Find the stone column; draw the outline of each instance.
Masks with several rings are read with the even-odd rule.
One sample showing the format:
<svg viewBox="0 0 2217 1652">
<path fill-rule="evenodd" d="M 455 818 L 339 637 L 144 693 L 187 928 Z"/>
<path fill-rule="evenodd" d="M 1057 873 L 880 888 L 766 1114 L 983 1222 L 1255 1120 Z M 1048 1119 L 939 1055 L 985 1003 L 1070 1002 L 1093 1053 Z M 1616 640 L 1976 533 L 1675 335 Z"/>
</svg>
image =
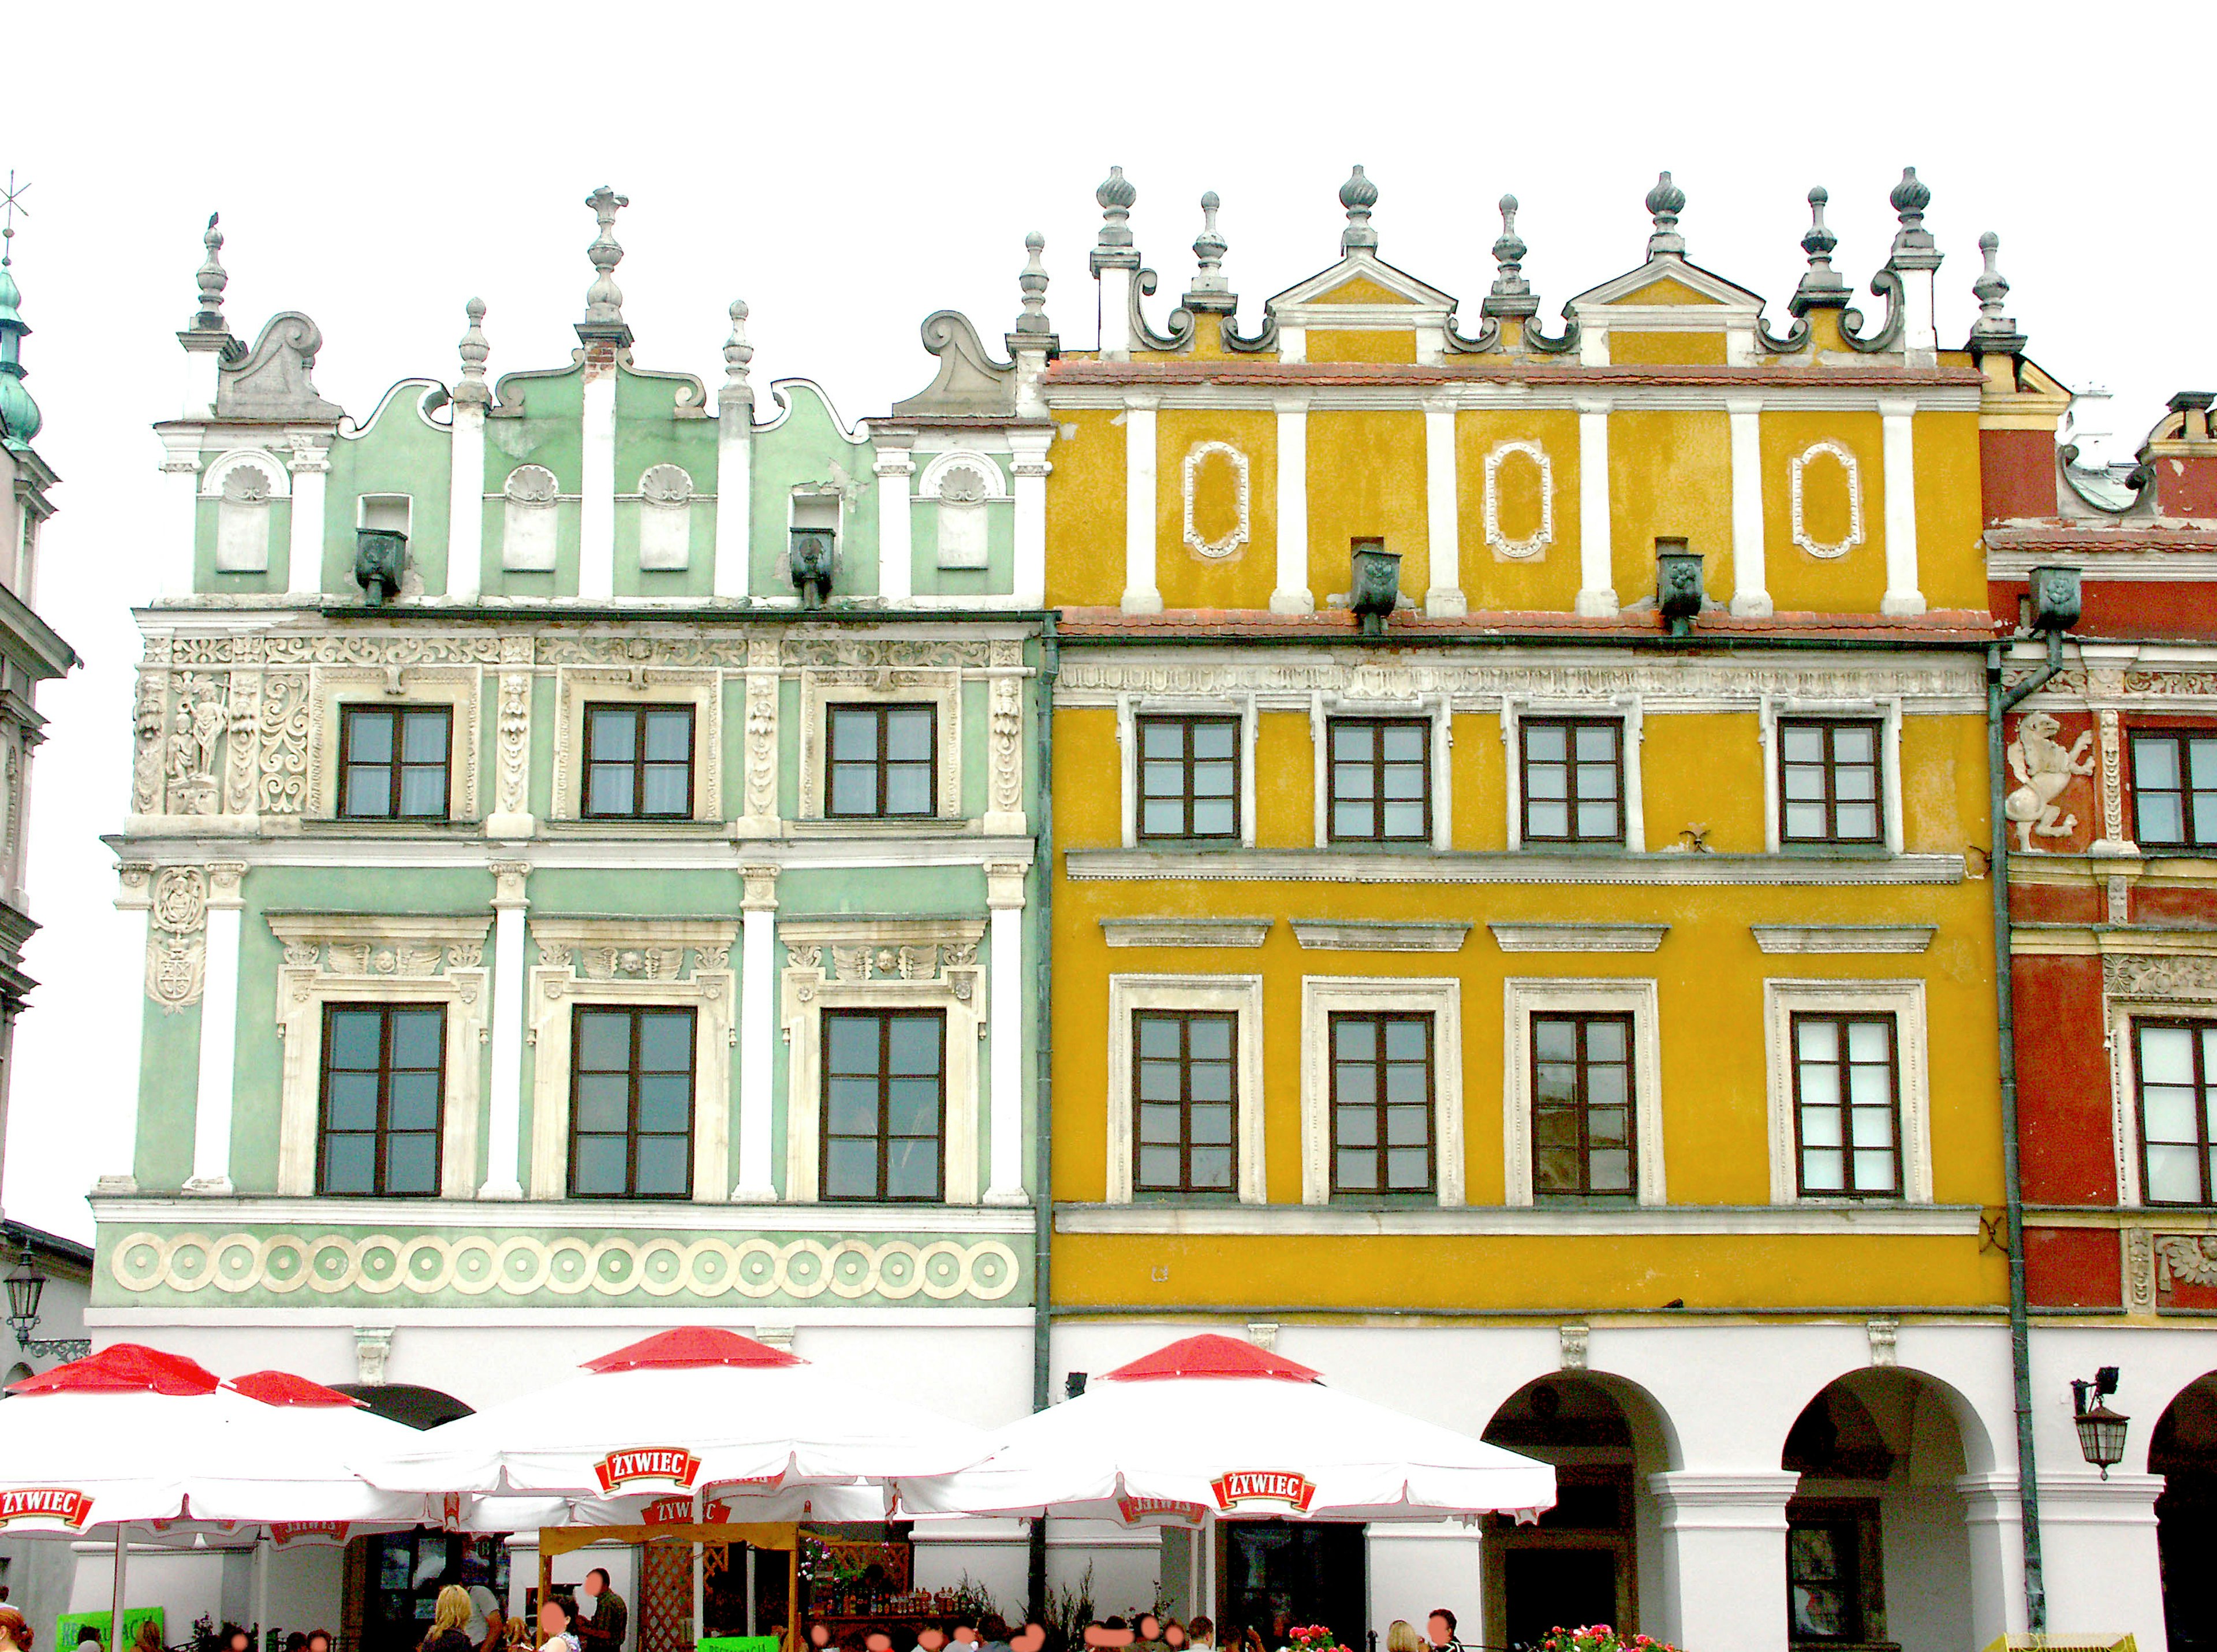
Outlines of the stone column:
<svg viewBox="0 0 2217 1652">
<path fill-rule="evenodd" d="M 1164 607 L 1157 580 L 1157 443 L 1156 410 L 1160 398 L 1152 394 L 1129 393 L 1126 396 L 1127 486 L 1126 509 L 1126 581 L 1121 605 L 1126 613 L 1161 613 Z"/>
<path fill-rule="evenodd" d="M 983 1201 L 989 1205 L 1020 1205 L 1027 1203 L 1022 1169 L 1022 1063 L 1026 1041 L 1022 1036 L 1025 970 L 1022 966 L 1026 866 L 1021 863 L 991 863 L 986 865 L 990 919 L 990 1182 Z"/>
<path fill-rule="evenodd" d="M 2154 1501 L 2165 1488 L 2164 1476 L 2112 1471 L 2106 1482 L 2083 1466 L 2078 1473 L 2041 1475 L 2039 1494 L 2048 1626 L 2058 1634 L 2098 1636 L 2107 1642 L 2131 1633 L 2145 1647 L 2165 1644 L 2165 1624 Z"/>
<path fill-rule="evenodd" d="M 1583 397 L 1574 399 L 1579 418 L 1580 528 L 1580 586 L 1575 599 L 1574 612 L 1584 617 L 1615 617 L 1620 605 L 1614 588 L 1609 440 L 1609 403 L 1605 398 Z"/>
<path fill-rule="evenodd" d="M 602 362 L 589 351 L 583 390 L 583 457 L 581 488 L 578 594 L 583 598 L 606 600 L 613 596 L 614 563 L 614 467 L 616 367 L 613 356 Z"/>
<path fill-rule="evenodd" d="M 720 393 L 717 471 L 717 514 L 713 590 L 715 597 L 743 598 L 748 594 L 750 573 L 752 393 L 738 371 Z M 726 347 L 727 362 L 738 352 L 740 369 L 753 352 L 740 338 L 736 325 L 744 314 L 744 306 L 734 305 L 734 343 Z"/>
<path fill-rule="evenodd" d="M 484 546 L 485 405 L 458 399 L 453 405 L 446 595 L 457 601 L 475 601 L 481 593 Z"/>
<path fill-rule="evenodd" d="M 1046 483 L 1053 467 L 1045 455 L 1055 437 L 1052 426 L 1044 429 L 1010 430 L 1014 506 L 1014 566 L 1013 601 L 1019 608 L 1038 608 L 1045 605 L 1047 579 Z"/>
<path fill-rule="evenodd" d="M 772 1111 L 776 1006 L 775 939 L 778 866 L 752 863 L 741 868 L 744 886 L 738 1001 L 739 1160 L 738 1182 L 730 1197 L 733 1202 L 769 1203 L 776 1200 L 773 1168 Z"/>
<path fill-rule="evenodd" d="M 193 1166 L 186 1192 L 226 1197 L 234 1191 L 230 1173 L 243 901 L 242 885 L 246 866 L 233 863 L 208 866 L 205 938 L 205 972 L 201 1008 Z"/>
<path fill-rule="evenodd" d="M 1881 417 L 1887 581 L 1880 610 L 1888 615 L 1915 616 L 1925 612 L 1927 604 L 1920 591 L 1912 423 L 1916 403 L 1909 398 L 1881 397 L 1877 404 Z"/>
<path fill-rule="evenodd" d="M 287 590 L 291 595 L 313 597 L 321 594 L 330 450 L 312 434 L 288 434 L 291 504 Z"/>
<path fill-rule="evenodd" d="M 134 1174 L 138 1099 L 142 1079 L 144 1025 L 148 1005 L 142 965 L 149 938 L 153 868 L 146 863 L 127 862 L 118 868 L 119 886 L 113 905 L 119 913 L 139 914 L 135 926 L 136 954 L 142 961 L 139 989 L 121 993 L 125 1007 L 116 1030 L 127 1077 L 119 1093 L 120 1127 L 116 1135 L 125 1168 L 101 1174 L 94 1190 L 95 1195 L 128 1195 L 139 1191 Z"/>
<path fill-rule="evenodd" d="M 2016 1476 L 2013 1470 L 1958 1476 L 1954 1482 L 1962 1501 L 1968 1554 L 1972 1646 L 1986 1647 L 2006 1633 L 2021 1632 L 2025 1628 L 2022 1531 Z"/>
<path fill-rule="evenodd" d="M 1455 437 L 1455 409 L 1453 401 L 1443 398 L 1425 402 L 1428 531 L 1430 586 L 1423 598 L 1425 615 L 1436 617 L 1461 616 L 1467 612 L 1467 599 L 1461 585 L 1459 502 L 1459 467 Z"/>
<path fill-rule="evenodd" d="M 496 860 L 490 868 L 496 880 L 493 970 L 491 1037 L 491 1074 L 486 1179 L 477 1193 L 480 1200 L 520 1199 L 522 1061 L 526 1003 L 525 944 L 528 862 Z"/>
<path fill-rule="evenodd" d="M 1676 1612 L 1666 1613 L 1665 1638 L 1680 1646 L 1730 1648 L 1735 1652 L 1786 1652 L 1788 1643 L 1786 1593 L 1786 1505 L 1800 1477 L 1788 1471 L 1720 1473 L 1681 1470 L 1651 1475 L 1647 1480 L 1659 1506 L 1664 1553 L 1666 1601 L 1675 1601 Z"/>
<path fill-rule="evenodd" d="M 1730 611 L 1737 616 L 1766 617 L 1774 612 L 1768 589 L 1763 494 L 1759 426 L 1761 401 L 1754 398 L 1734 398 L 1726 401 L 1730 428 L 1732 548 L 1734 561 L 1734 586 Z"/>
<path fill-rule="evenodd" d="M 167 479 L 174 533 L 179 541 L 178 548 L 164 558 L 160 589 L 164 596 L 189 596 L 195 588 L 198 535 L 201 432 L 197 430 L 163 432 L 164 457 L 159 469 Z"/>
<path fill-rule="evenodd" d="M 1309 583 L 1306 424 L 1308 399 L 1305 393 L 1276 396 L 1277 520 L 1276 579 L 1269 605 L 1273 612 L 1300 614 L 1313 611 L 1314 601 Z"/>
<path fill-rule="evenodd" d="M 879 536 L 878 595 L 883 600 L 905 603 L 911 597 L 913 582 L 911 487 L 915 465 L 907 447 L 912 438 L 905 435 L 887 434 L 878 436 L 874 473 L 878 480 Z"/>
</svg>

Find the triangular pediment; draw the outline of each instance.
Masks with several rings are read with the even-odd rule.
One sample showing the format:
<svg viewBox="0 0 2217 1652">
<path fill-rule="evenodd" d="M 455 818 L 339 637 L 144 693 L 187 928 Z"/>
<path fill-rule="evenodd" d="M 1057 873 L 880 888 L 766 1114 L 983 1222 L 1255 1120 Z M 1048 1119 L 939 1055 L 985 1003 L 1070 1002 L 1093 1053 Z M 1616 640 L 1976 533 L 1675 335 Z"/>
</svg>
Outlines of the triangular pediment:
<svg viewBox="0 0 2217 1652">
<path fill-rule="evenodd" d="M 1746 314 L 1759 313 L 1763 301 L 1761 296 L 1702 268 L 1675 257 L 1659 256 L 1636 269 L 1575 296 L 1570 303 L 1578 312 L 1589 314 L 1595 309 L 1615 306 L 1638 309 L 1709 307 Z M 1724 317 L 1718 316 L 1718 325 L 1724 325 Z"/>
<path fill-rule="evenodd" d="M 1350 251 L 1337 263 L 1273 297 L 1269 306 L 1284 321 L 1288 310 L 1385 306 L 1444 312 L 1453 310 L 1454 297 L 1386 263 L 1366 251 Z"/>
</svg>

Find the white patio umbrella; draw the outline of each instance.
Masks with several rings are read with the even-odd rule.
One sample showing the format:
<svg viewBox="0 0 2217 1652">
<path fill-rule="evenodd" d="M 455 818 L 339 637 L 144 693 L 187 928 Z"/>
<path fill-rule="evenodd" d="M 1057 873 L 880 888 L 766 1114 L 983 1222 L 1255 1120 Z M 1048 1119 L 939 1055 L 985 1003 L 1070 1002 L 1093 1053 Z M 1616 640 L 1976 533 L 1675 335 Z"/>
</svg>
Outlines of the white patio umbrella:
<svg viewBox="0 0 2217 1652">
<path fill-rule="evenodd" d="M 586 1363 L 584 1375 L 442 1425 L 378 1457 L 355 1460 L 374 1482 L 391 1490 L 557 1496 L 572 1500 L 579 1524 L 626 1523 L 679 1496 L 718 1505 L 732 1521 L 884 1519 L 884 1482 L 956 1469 L 984 1454 L 985 1435 L 892 1395 L 855 1386 L 794 1355 L 724 1329 L 680 1327 Z"/>
<path fill-rule="evenodd" d="M 1098 1377 L 1084 1394 L 1000 1430 L 982 1460 L 949 1474 L 903 1477 L 899 1488 L 903 1513 L 918 1515 L 1059 1516 L 1197 1526 L 1224 1514 L 1314 1519 L 1435 1521 L 1498 1511 L 1532 1517 L 1556 1501 L 1553 1467 L 1325 1386 L 1318 1372 L 1230 1337 L 1199 1334 Z"/>
</svg>

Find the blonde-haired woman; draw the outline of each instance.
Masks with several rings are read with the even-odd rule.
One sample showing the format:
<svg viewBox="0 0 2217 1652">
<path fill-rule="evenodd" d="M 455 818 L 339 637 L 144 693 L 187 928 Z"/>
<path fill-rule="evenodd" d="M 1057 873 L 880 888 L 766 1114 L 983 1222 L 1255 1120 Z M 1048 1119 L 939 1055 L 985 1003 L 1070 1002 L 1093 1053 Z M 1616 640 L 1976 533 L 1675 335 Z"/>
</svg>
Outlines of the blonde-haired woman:
<svg viewBox="0 0 2217 1652">
<path fill-rule="evenodd" d="M 1389 1627 L 1387 1640 L 1387 1652 L 1427 1652 L 1423 1638 L 1408 1620 L 1395 1620 Z"/>
<path fill-rule="evenodd" d="M 442 1588 L 436 1599 L 432 1624 L 421 1645 L 420 1652 L 476 1652 L 466 1629 L 473 1614 L 473 1606 L 467 1590 L 460 1586 L 450 1584 Z"/>
</svg>

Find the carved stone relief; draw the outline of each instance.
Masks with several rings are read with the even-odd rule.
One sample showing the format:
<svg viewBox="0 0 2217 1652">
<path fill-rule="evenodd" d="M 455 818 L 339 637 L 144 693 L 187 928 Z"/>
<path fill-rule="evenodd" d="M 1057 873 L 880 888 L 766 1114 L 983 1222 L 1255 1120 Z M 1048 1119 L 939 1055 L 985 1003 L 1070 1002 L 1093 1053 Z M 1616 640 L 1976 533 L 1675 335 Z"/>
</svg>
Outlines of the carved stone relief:
<svg viewBox="0 0 2217 1652">
<path fill-rule="evenodd" d="M 2062 725 L 2047 712 L 2034 711 L 2020 719 L 2017 735 L 2007 750 L 2008 765 L 2019 783 L 2004 800 L 2004 815 L 2017 831 L 2019 852 L 2035 852 L 2032 837 L 2067 838 L 2077 830 L 2078 815 L 2065 813 L 2059 801 L 2075 778 L 2092 775 L 2096 764 L 2087 753 L 2095 736 L 2092 729 L 2081 732 L 2067 751 L 2057 738 Z"/>
<path fill-rule="evenodd" d="M 1074 695 L 1219 697 L 1248 693 L 1306 701 L 1316 692 L 1380 702 L 1441 695 L 1485 700 L 1513 693 L 1535 700 L 1608 702 L 1634 695 L 1670 701 L 1722 701 L 1752 703 L 1762 697 L 1826 701 L 1984 696 L 1983 672 L 1961 662 L 1930 666 L 1828 666 L 1712 664 L 1690 661 L 1638 665 L 1375 663 L 1336 656 L 1230 662 L 1090 657 L 1065 659 L 1059 681 L 1059 692 Z"/>
<path fill-rule="evenodd" d="M 747 655 L 745 745 L 743 789 L 743 830 L 750 836 L 775 835 L 778 830 L 779 644 L 775 638 L 760 637 L 749 640 Z"/>
<path fill-rule="evenodd" d="M 2147 1312 L 2154 1309 L 2157 1290 L 2153 1233 L 2144 1228 L 2127 1228 L 2123 1234 L 2123 1280 L 2125 1305 L 2129 1311 Z"/>
<path fill-rule="evenodd" d="M 2156 1264 L 2156 1283 L 2158 1289 L 2167 1291 L 2180 1284 L 2204 1287 L 2217 1286 L 2217 1234 L 2196 1235 L 2164 1234 L 2153 1236 L 2152 1246 Z"/>
<path fill-rule="evenodd" d="M 1023 720 L 1021 640 L 1010 639 L 994 641 L 991 651 L 992 665 L 1004 673 L 993 678 L 991 692 L 988 814 L 986 830 L 1021 833 L 1025 831 L 1022 789 L 1023 762 L 1022 742 Z"/>
<path fill-rule="evenodd" d="M 146 961 L 146 992 L 172 1014 L 199 999 L 204 985 L 206 955 L 205 929 L 208 893 L 207 874 L 200 867 L 167 867 L 154 875 Z"/>
<path fill-rule="evenodd" d="M 1184 456 L 1182 470 L 1184 543 L 1196 556 L 1217 560 L 1232 555 L 1248 542 L 1251 529 L 1251 466 L 1247 455 L 1228 442 L 1211 440 L 1195 443 Z M 1212 459 L 1226 465 L 1230 470 L 1234 499 L 1234 518 L 1223 533 L 1212 537 L 1203 533 L 1196 520 L 1196 502 L 1203 469 Z"/>
<path fill-rule="evenodd" d="M 1837 560 L 1864 541 L 1863 510 L 1858 461 L 1853 453 L 1839 442 L 1827 439 L 1815 443 L 1789 461 L 1788 468 L 1792 541 L 1811 556 L 1820 560 Z M 1845 535 L 1836 541 L 1816 540 L 1805 525 L 1805 478 L 1808 465 L 1819 458 L 1830 458 L 1841 467 L 1844 480 L 1848 518 Z"/>
<path fill-rule="evenodd" d="M 2111 998 L 2217 999 L 2217 956 L 2108 954 L 2103 958 L 2104 993 Z"/>
<path fill-rule="evenodd" d="M 1535 439 L 1500 442 L 1485 455 L 1483 473 L 1483 525 L 1487 545 L 1504 558 L 1522 560 L 1538 558 L 1553 542 L 1552 463 L 1543 446 Z M 1500 472 L 1512 456 L 1528 459 L 1538 473 L 1539 523 L 1534 532 L 1520 538 L 1511 538 L 1502 529 Z"/>
</svg>

